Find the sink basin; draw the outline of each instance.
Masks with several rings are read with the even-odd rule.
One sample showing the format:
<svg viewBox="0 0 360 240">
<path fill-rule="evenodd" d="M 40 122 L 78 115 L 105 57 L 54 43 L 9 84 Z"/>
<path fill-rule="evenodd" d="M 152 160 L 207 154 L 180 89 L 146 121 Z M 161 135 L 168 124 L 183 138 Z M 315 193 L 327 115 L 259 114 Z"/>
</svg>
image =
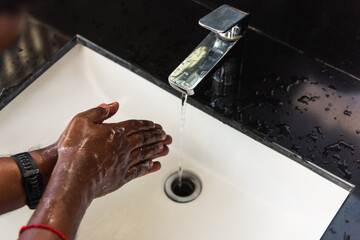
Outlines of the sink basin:
<svg viewBox="0 0 360 240">
<path fill-rule="evenodd" d="M 173 136 L 174 142 L 169 155 L 161 159 L 162 169 L 158 172 L 129 183 L 116 192 L 94 201 L 89 208 L 80 227 L 77 239 L 125 239 L 129 240 L 168 239 L 174 240 L 179 239 L 234 239 L 319 240 L 349 193 L 349 189 L 344 188 L 285 156 L 234 129 L 190 105 L 187 106 L 186 121 L 184 135 L 184 152 L 179 151 L 180 99 L 95 51 L 81 44 L 77 44 L 12 101 L 0 113 L 0 154 L 7 155 L 50 144 L 56 141 L 72 117 L 77 113 L 105 102 L 119 101 L 120 105 L 119 113 L 109 120 L 110 122 L 131 119 L 149 119 L 161 123 L 166 131 Z M 177 170 L 179 158 L 183 159 L 184 169 L 189 169 L 201 178 L 202 192 L 196 200 L 183 204 L 171 201 L 164 192 L 164 182 L 169 175 Z M 0 217 L 1 239 L 16 239 L 20 227 L 25 224 L 33 212 L 25 207 Z"/>
</svg>

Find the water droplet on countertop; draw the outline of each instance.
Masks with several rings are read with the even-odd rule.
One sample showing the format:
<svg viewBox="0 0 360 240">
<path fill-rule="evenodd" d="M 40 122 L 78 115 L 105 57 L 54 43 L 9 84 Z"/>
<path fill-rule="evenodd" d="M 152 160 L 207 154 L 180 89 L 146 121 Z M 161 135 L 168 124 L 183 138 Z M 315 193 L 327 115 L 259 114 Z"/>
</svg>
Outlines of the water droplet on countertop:
<svg viewBox="0 0 360 240">
<path fill-rule="evenodd" d="M 301 150 L 301 147 L 297 145 L 293 144 L 291 148 L 291 150 L 296 151 L 294 152 L 299 152 L 297 151 Z"/>
<path fill-rule="evenodd" d="M 336 234 L 337 232 L 331 227 L 329 230 L 332 234 Z"/>
<path fill-rule="evenodd" d="M 319 126 L 315 126 L 315 128 L 320 135 L 322 135 L 322 128 Z"/>
<path fill-rule="evenodd" d="M 306 77 L 302 77 L 301 80 L 303 83 L 307 83 L 308 82 L 308 78 Z"/>
<path fill-rule="evenodd" d="M 344 115 L 351 117 L 352 111 L 346 110 L 342 113 L 344 113 Z"/>
<path fill-rule="evenodd" d="M 345 223 L 349 223 L 350 222 L 347 218 L 345 221 Z"/>
<path fill-rule="evenodd" d="M 299 102 L 303 103 L 307 105 L 310 103 L 308 102 L 314 102 L 320 99 L 320 96 L 315 96 L 309 97 L 305 95 L 301 97 L 298 99 L 298 103 Z"/>
<path fill-rule="evenodd" d="M 284 135 L 286 137 L 290 135 L 291 134 L 291 130 L 290 126 L 284 123 L 281 122 L 277 125 L 275 126 L 278 127 L 280 134 Z"/>
<path fill-rule="evenodd" d="M 352 155 L 354 153 L 355 147 L 355 146 L 343 140 L 341 140 L 337 142 L 324 147 L 324 153 L 323 151 L 324 156 L 326 156 L 331 152 L 339 152 L 343 149 L 347 149 L 351 151 Z"/>
<path fill-rule="evenodd" d="M 347 165 L 346 160 L 342 161 L 340 161 L 336 162 L 336 163 L 338 167 L 340 171 L 341 169 L 341 172 L 343 172 L 345 176 L 344 176 L 347 180 L 351 179 L 352 175 L 352 174 L 348 169 L 348 163 Z"/>
<path fill-rule="evenodd" d="M 289 93 L 291 88 L 294 86 L 299 84 L 301 82 L 295 77 L 291 77 L 292 79 L 296 79 L 294 80 L 287 85 L 286 84 L 285 90 L 288 94 Z"/>
<path fill-rule="evenodd" d="M 330 108 L 327 107 L 323 110 L 327 111 L 330 111 Z"/>
<path fill-rule="evenodd" d="M 355 130 L 356 134 L 360 134 L 360 130 L 356 130 L 356 132 Z"/>
<path fill-rule="evenodd" d="M 314 142 L 316 142 L 318 138 L 317 137 L 317 136 L 313 134 L 309 134 L 308 133 L 307 138 L 313 141 Z"/>
</svg>

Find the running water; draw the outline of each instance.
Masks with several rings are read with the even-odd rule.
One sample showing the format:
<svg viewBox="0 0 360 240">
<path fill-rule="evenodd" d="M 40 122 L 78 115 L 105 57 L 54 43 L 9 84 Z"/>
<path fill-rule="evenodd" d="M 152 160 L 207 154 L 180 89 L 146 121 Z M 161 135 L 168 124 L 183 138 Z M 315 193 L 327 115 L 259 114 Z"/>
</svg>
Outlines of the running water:
<svg viewBox="0 0 360 240">
<path fill-rule="evenodd" d="M 186 107 L 187 99 L 188 95 L 184 93 L 182 93 L 181 100 L 181 109 L 180 128 L 180 134 L 179 138 L 180 144 L 180 154 L 182 154 L 184 149 L 184 133 L 183 135 L 185 125 L 185 121 Z M 182 157 L 180 156 L 178 163 L 178 170 L 179 180 L 179 184 L 181 187 L 183 170 L 182 167 Z"/>
</svg>

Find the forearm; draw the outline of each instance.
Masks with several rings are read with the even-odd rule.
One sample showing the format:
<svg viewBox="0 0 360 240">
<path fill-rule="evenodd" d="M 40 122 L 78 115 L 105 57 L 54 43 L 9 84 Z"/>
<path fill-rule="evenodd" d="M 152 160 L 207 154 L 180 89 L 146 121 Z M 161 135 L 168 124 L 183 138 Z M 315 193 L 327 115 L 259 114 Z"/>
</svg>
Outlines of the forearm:
<svg viewBox="0 0 360 240">
<path fill-rule="evenodd" d="M 59 231 L 66 236 L 69 240 L 75 238 L 77 230 L 84 215 L 93 198 L 93 193 L 86 190 L 90 188 L 86 182 L 82 181 L 76 175 L 69 173 L 72 171 L 78 171 L 70 166 L 58 164 L 54 169 L 54 172 L 51 177 L 43 196 L 36 210 L 27 225 L 38 224 L 49 226 Z M 24 239 L 28 240 L 35 239 L 52 239 L 56 240 L 60 238 L 51 231 L 40 228 L 30 228 L 22 233 L 19 239 Z M 76 161 L 75 159 L 71 159 L 72 161 Z"/>
<path fill-rule="evenodd" d="M 0 158 L 0 214 L 8 212 L 24 206 L 26 201 L 26 195 L 22 180 L 22 177 L 19 169 L 17 165 L 13 159 L 9 157 Z M 36 164 L 40 171 L 43 181 L 45 187 L 48 181 L 51 174 L 53 168 L 57 160 L 57 144 L 50 145 L 52 146 L 30 152 L 30 154 L 33 158 Z"/>
</svg>

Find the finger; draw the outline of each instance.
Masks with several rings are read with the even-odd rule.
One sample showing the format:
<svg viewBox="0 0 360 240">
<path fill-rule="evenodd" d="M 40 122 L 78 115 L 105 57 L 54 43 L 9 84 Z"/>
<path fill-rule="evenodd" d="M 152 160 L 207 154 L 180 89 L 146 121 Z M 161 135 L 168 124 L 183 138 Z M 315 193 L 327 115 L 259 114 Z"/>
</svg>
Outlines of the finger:
<svg viewBox="0 0 360 240">
<path fill-rule="evenodd" d="M 111 117 L 118 111 L 119 107 L 119 103 L 117 102 L 112 102 L 114 103 L 106 104 L 104 103 L 99 105 L 98 107 L 101 107 L 109 111 L 107 118 L 110 118 Z"/>
<path fill-rule="evenodd" d="M 169 148 L 165 145 L 164 144 L 162 151 L 153 155 L 151 158 L 154 159 L 165 156 L 169 153 Z"/>
<path fill-rule="evenodd" d="M 155 124 L 155 129 L 162 129 L 162 126 L 158 124 Z"/>
<path fill-rule="evenodd" d="M 166 139 L 166 134 L 163 130 L 159 129 L 155 129 L 151 131 L 144 131 L 136 133 L 135 133 L 129 136 L 128 139 L 131 144 L 132 149 L 134 149 L 158 142 Z"/>
<path fill-rule="evenodd" d="M 130 120 L 126 121 L 119 123 L 122 127 L 125 127 L 125 133 L 127 136 L 137 132 L 142 131 L 150 130 L 155 128 L 155 124 L 151 121 L 143 120 Z"/>
<path fill-rule="evenodd" d="M 92 122 L 98 124 L 102 123 L 104 120 L 108 118 L 110 113 L 110 109 L 109 105 L 105 104 L 101 104 L 101 105 L 95 108 L 93 108 L 78 114 L 77 116 L 84 117 L 88 119 Z"/>
<path fill-rule="evenodd" d="M 152 160 L 146 160 L 128 169 L 127 174 L 125 180 L 127 182 L 132 180 L 133 179 L 146 174 L 147 173 L 152 169 L 153 165 L 153 164 Z"/>
<path fill-rule="evenodd" d="M 117 110 L 118 112 L 119 107 L 119 103 L 118 102 L 114 102 L 112 103 L 111 103 L 107 106 L 109 106 L 109 114 L 107 118 L 109 118 L 116 114 Z"/>
<path fill-rule="evenodd" d="M 130 154 L 130 158 L 132 162 L 132 165 L 135 165 L 145 160 L 146 159 L 152 159 L 155 155 L 160 153 L 162 152 L 164 148 L 164 144 L 161 142 L 154 144 L 140 148 L 139 148 L 135 150 Z"/>
<path fill-rule="evenodd" d="M 165 145 L 170 145 L 172 142 L 172 137 L 169 135 L 168 134 L 163 142 Z"/>
<path fill-rule="evenodd" d="M 143 174 L 138 177 L 141 177 L 151 173 L 155 172 L 161 169 L 161 163 L 159 162 L 153 162 L 153 165 L 151 169 Z"/>
</svg>

